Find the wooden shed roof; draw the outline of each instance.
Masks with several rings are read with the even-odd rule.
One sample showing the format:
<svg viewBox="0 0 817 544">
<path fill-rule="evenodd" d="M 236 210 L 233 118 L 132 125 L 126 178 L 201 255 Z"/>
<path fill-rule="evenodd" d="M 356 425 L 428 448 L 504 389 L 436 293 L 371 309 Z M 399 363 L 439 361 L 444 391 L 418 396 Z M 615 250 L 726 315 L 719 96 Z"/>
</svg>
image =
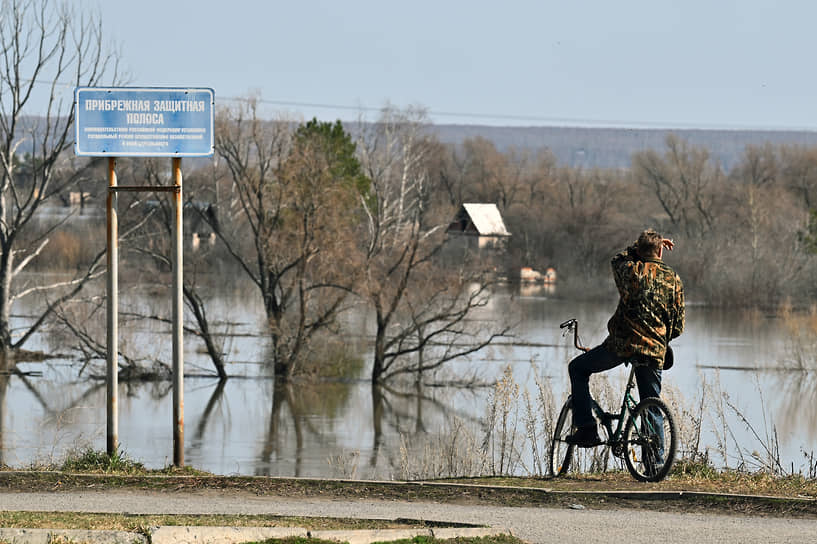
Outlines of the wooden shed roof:
<svg viewBox="0 0 817 544">
<path fill-rule="evenodd" d="M 477 234 L 484 236 L 510 236 L 496 204 L 474 203 L 465 203 L 461 207 L 454 222 L 450 230 L 458 230 L 464 232 L 471 232 L 476 231 Z M 460 228 L 455 228 L 456 224 Z"/>
</svg>

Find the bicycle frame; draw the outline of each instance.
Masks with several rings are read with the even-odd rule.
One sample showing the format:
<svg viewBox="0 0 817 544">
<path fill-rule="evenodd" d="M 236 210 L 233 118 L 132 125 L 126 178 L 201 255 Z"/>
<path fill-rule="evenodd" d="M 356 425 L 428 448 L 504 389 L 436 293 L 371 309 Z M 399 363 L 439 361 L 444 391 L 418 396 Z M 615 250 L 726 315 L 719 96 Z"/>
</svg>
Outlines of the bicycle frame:
<svg viewBox="0 0 817 544">
<path fill-rule="evenodd" d="M 607 446 L 621 446 L 623 439 L 623 430 L 627 420 L 627 415 L 632 413 L 638 402 L 634 397 L 632 391 L 635 386 L 635 365 L 631 362 L 631 368 L 619 413 L 617 414 L 605 411 L 596 400 L 592 399 L 592 408 L 597 418 L 606 429 L 608 436 Z M 580 341 L 578 329 L 578 319 L 572 318 L 560 324 L 560 329 L 567 329 L 566 333 L 572 332 L 574 345 L 579 351 L 588 352 L 590 348 L 583 346 Z M 622 452 L 615 451 L 620 448 L 614 448 L 615 454 L 620 456 Z M 612 422 L 618 421 L 614 432 Z"/>
<path fill-rule="evenodd" d="M 632 391 L 635 386 L 635 367 L 631 364 L 631 368 L 620 409 L 618 414 L 605 411 L 598 403 L 595 399 L 592 399 L 592 408 L 597 418 L 605 428 L 607 432 L 608 438 L 606 445 L 611 446 L 615 455 L 620 456 L 623 452 L 623 433 L 624 427 L 627 420 L 633 412 L 639 401 L 633 397 Z M 613 421 L 617 422 L 614 431 L 612 426 Z"/>
</svg>

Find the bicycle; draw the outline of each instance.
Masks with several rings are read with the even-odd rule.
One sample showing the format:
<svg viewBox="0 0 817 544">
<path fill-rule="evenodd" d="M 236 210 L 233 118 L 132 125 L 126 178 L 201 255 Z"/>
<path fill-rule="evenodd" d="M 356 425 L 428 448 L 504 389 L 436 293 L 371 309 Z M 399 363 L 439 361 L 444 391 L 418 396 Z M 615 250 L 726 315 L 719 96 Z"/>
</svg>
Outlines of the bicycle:
<svg viewBox="0 0 817 544">
<path fill-rule="evenodd" d="M 677 445 L 677 429 L 674 416 L 668 406 L 659 398 L 649 397 L 637 402 L 632 394 L 635 383 L 635 363 L 631 360 L 626 362 L 631 368 L 619 413 L 606 412 L 593 398 L 592 403 L 593 413 L 606 435 L 600 445 L 607 446 L 616 457 L 623 459 L 630 474 L 639 481 L 654 482 L 662 480 L 669 472 L 674 461 Z M 549 469 L 553 477 L 564 475 L 570 469 L 576 446 L 565 441 L 566 437 L 574 431 L 572 423 L 572 399 L 570 395 L 562 408 L 555 427 L 549 455 Z M 577 319 L 569 319 L 560 325 L 566 335 L 573 331 L 573 345 L 578 349 L 586 352 L 590 349 L 580 345 Z"/>
</svg>

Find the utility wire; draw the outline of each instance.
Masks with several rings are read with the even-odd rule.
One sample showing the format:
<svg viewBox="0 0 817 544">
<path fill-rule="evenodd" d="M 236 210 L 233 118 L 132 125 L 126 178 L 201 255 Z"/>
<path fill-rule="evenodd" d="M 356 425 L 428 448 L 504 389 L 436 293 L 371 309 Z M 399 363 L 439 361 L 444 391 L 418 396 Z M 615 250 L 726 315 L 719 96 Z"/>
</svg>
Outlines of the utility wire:
<svg viewBox="0 0 817 544">
<path fill-rule="evenodd" d="M 619 120 L 583 118 L 553 117 L 495 113 L 453 112 L 426 109 L 427 114 L 432 117 L 444 117 L 474 119 L 485 119 L 542 123 L 551 126 L 561 126 L 595 128 L 639 128 L 650 129 L 729 130 L 768 131 L 797 131 L 816 132 L 817 128 L 806 126 L 799 127 L 746 125 L 734 124 L 718 124 Z M 361 105 L 357 106 L 337 104 L 304 102 L 256 98 L 258 103 L 284 107 L 329 109 L 345 111 L 366 112 L 380 112 L 384 108 Z M 251 98 L 219 96 L 218 100 L 245 102 Z"/>
<path fill-rule="evenodd" d="M 533 123 L 542 123 L 549 126 L 592 128 L 655 129 L 724 130 L 808 132 L 817 132 L 817 127 L 805 126 L 796 127 L 785 126 L 693 123 L 685 122 L 667 122 L 558 117 L 496 113 L 455 112 L 425 109 L 429 116 L 436 117 L 457 118 L 475 120 L 487 120 L 510 121 Z M 381 112 L 384 108 L 361 105 L 353 106 L 349 105 L 314 102 L 306 102 L 257 98 L 257 102 L 274 106 L 300 108 L 311 108 L 361 112 Z M 253 98 L 221 96 L 216 95 L 217 100 L 233 102 L 245 102 Z M 74 88 L 72 83 L 55 82 L 59 87 Z M 51 82 L 35 81 L 35 83 L 51 84 Z"/>
</svg>

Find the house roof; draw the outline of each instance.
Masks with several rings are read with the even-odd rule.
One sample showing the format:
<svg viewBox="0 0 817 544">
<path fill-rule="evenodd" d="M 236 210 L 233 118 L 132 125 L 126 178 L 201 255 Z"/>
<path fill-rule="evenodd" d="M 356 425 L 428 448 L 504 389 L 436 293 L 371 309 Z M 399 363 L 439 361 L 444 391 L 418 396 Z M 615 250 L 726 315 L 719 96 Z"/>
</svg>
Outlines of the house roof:
<svg viewBox="0 0 817 544">
<path fill-rule="evenodd" d="M 496 205 L 497 204 L 465 203 L 462 207 L 460 214 L 465 211 L 479 234 L 485 236 L 511 236 L 506 228 L 501 215 Z"/>
</svg>

